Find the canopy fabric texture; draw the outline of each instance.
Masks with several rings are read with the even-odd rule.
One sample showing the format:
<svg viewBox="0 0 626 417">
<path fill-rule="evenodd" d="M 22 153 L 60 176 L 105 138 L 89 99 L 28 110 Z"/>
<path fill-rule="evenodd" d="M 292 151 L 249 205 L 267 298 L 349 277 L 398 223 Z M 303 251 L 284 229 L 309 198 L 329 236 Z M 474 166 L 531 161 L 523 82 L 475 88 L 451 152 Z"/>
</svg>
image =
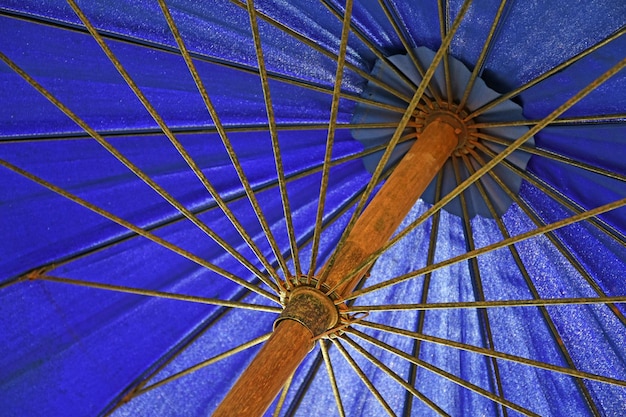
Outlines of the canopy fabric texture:
<svg viewBox="0 0 626 417">
<path fill-rule="evenodd" d="M 353 215 L 368 186 L 382 183 L 396 162 L 392 160 L 380 175 L 374 171 L 432 60 L 441 59 L 436 78 L 425 91 L 420 103 L 460 103 L 465 84 L 446 91 L 446 76 L 457 83 L 475 69 L 480 87 L 507 97 L 514 113 L 473 119 L 475 148 L 454 155 L 425 198 L 418 200 L 398 231 L 405 234 L 379 256 L 349 305 L 351 322 L 343 332 L 318 340 L 267 415 L 344 415 L 561 416 L 626 416 L 626 63 L 626 4 L 623 0 L 477 1 L 463 1 L 329 0 L 184 1 L 180 0 L 97 1 L 1 0 L 0 9 L 0 416 L 209 416 L 267 338 L 282 307 L 281 288 L 315 275 L 332 256 Z M 414 85 L 399 78 L 379 86 L 383 96 L 369 94 L 382 59 L 389 65 L 416 49 L 432 51 Z M 432 206 L 524 134 L 528 141 L 440 209 Z M 416 120 L 398 130 L 402 144 L 416 139 Z M 497 189 L 508 202 L 491 212 L 490 190 Z M 518 184 L 512 193 L 499 183 L 499 172 Z M 203 362 L 205 366 L 157 385 L 161 381 Z M 448 69 L 460 64 L 466 73 L 455 78 Z M 386 133 L 374 142 L 361 139 L 371 133 Z M 472 112 L 489 103 L 467 101 Z M 371 116 L 356 118 L 365 108 Z"/>
</svg>

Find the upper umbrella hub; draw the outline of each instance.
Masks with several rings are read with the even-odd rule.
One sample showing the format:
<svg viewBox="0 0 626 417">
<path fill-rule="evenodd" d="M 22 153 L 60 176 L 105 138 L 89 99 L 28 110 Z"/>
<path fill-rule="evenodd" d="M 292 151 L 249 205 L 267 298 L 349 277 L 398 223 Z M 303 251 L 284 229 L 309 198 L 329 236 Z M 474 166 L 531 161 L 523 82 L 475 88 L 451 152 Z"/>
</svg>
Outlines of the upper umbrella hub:
<svg viewBox="0 0 626 417">
<path fill-rule="evenodd" d="M 472 119 L 466 120 L 469 114 L 467 110 L 459 108 L 455 103 L 444 102 L 440 103 L 428 101 L 427 103 L 422 103 L 418 105 L 413 115 L 415 123 L 415 128 L 418 138 L 425 128 L 427 126 L 435 120 L 439 120 L 445 122 L 453 127 L 454 131 L 458 138 L 458 144 L 453 154 L 455 156 L 467 155 L 471 149 L 475 148 L 476 144 L 476 135 L 477 130 Z"/>
<path fill-rule="evenodd" d="M 500 100 L 501 94 L 487 85 L 486 81 L 469 69 L 465 64 L 451 56 L 446 57 L 448 66 L 439 65 L 425 88 L 418 104 L 414 109 L 408 109 L 409 103 L 422 82 L 421 68 L 428 68 L 436 53 L 422 46 L 406 54 L 400 54 L 377 60 L 371 71 L 372 78 L 365 86 L 362 96 L 369 101 L 357 103 L 351 122 L 364 127 L 351 129 L 352 136 L 373 151 L 362 158 L 365 167 L 371 173 L 375 172 L 385 150 L 380 148 L 390 143 L 393 137 L 398 138 L 394 126 L 400 124 L 406 111 L 412 111 L 412 116 L 387 159 L 384 169 L 389 169 L 398 163 L 427 126 L 435 120 L 439 119 L 452 126 L 459 139 L 458 145 L 441 169 L 441 188 L 437 191 L 437 180 L 433 180 L 420 198 L 433 205 L 442 196 L 450 193 L 514 141 L 528 132 L 528 127 L 516 122 L 525 120 L 520 105 L 510 100 Z M 454 215 L 474 217 L 478 215 L 486 218 L 503 215 L 513 202 L 512 196 L 518 194 L 522 183 L 521 177 L 516 171 L 524 172 L 532 154 L 520 148 L 511 153 L 488 174 L 481 177 L 480 186 L 471 184 L 458 196 L 451 200 L 443 209 Z M 526 148 L 535 147 L 532 136 L 525 143 Z M 379 127 L 382 123 L 391 127 Z"/>
</svg>

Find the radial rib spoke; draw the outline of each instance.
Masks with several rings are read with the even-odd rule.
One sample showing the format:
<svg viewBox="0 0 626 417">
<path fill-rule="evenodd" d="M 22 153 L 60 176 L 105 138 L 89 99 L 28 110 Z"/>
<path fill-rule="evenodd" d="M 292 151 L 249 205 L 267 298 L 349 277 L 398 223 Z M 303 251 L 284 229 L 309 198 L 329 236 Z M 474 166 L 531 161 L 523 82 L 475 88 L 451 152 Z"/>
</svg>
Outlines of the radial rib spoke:
<svg viewBox="0 0 626 417">
<path fill-rule="evenodd" d="M 399 25 L 397 12 L 392 8 L 390 8 L 385 0 L 379 0 L 378 2 L 380 6 L 385 14 L 387 19 L 392 26 L 396 34 L 402 43 L 405 50 L 408 54 L 414 66 L 423 79 L 425 75 L 425 72 L 411 45 L 407 39 Z M 441 96 L 436 85 L 429 80 L 425 83 L 428 84 L 426 88 L 430 91 L 433 96 L 437 101 L 441 101 Z"/>
<path fill-rule="evenodd" d="M 385 325 L 364 320 L 362 320 L 354 324 L 361 326 L 411 338 L 420 340 L 424 342 L 434 343 L 440 345 L 476 353 L 487 356 L 505 360 L 520 364 L 531 366 L 536 368 L 555 372 L 571 376 L 577 378 L 581 378 L 619 386 L 626 386 L 626 381 L 569 368 L 555 365 L 501 352 L 437 337 L 409 331 L 391 326 Z"/>
<path fill-rule="evenodd" d="M 293 373 L 288 379 L 285 384 L 285 385 L 282 390 L 275 410 L 273 414 L 273 417 L 279 417 L 285 402 L 287 394 L 291 386 L 293 379 Z"/>
<path fill-rule="evenodd" d="M 120 237 L 106 242 L 99 246 L 94 247 L 62 260 L 55 261 L 47 265 L 40 266 L 35 270 L 43 268 L 50 269 L 59 267 L 68 263 L 125 242 L 130 239 L 141 236 L 128 229 L 127 233 Z M 332 167 L 351 161 L 357 160 L 363 157 L 384 149 L 384 144 L 376 147 L 350 155 L 335 159 L 331 163 Z M 174 224 L 187 218 L 180 214 L 170 219 L 142 228 L 147 232 L 153 232 L 164 227 Z M 286 179 L 287 182 L 298 180 L 320 172 L 322 168 L 322 164 L 289 175 Z M 277 180 L 254 188 L 254 192 L 262 192 L 277 186 Z M 203 214 L 216 207 L 216 203 L 213 202 L 208 205 L 195 210 L 193 214 L 198 215 Z M 227 204 L 240 200 L 246 196 L 243 190 L 225 200 Z M 327 227 L 336 219 L 345 213 L 350 206 L 348 204 L 322 227 Z M 21 277 L 16 280 L 9 281 L 1 285 L 0 289 L 20 281 Z M 300 248 L 312 239 L 310 238 L 303 243 L 299 243 Z M 361 194 L 357 193 L 354 198 Z"/>
<path fill-rule="evenodd" d="M 460 109 L 464 109 L 470 94 L 474 86 L 476 80 L 481 72 L 489 50 L 491 49 L 493 39 L 497 28 L 501 20 L 506 4 L 507 0 L 502 0 L 497 11 L 495 17 L 480 54 L 475 65 L 469 80 L 466 86 L 458 107 Z"/>
<path fill-rule="evenodd" d="M 298 33 L 280 22 L 265 14 L 257 10 L 256 14 L 265 21 L 292 37 L 316 51 L 336 62 L 338 60 L 338 56 L 317 44 L 317 43 Z M 368 81 L 377 85 L 391 94 L 404 101 L 408 102 L 409 98 L 403 93 L 384 83 L 370 74 L 354 65 L 346 61 L 346 68 L 352 71 Z M 240 7 L 245 8 L 245 4 L 239 0 L 231 0 L 232 3 Z"/>
<path fill-rule="evenodd" d="M 468 259 L 469 265 L 469 269 L 475 297 L 478 301 L 485 301 L 483 286 L 477 258 Z M 466 240 L 467 249 L 471 251 L 475 249 L 474 239 L 470 221 L 469 213 L 464 193 L 463 191 L 459 196 L 461 202 L 464 232 Z M 483 339 L 488 349 L 495 350 L 495 346 L 488 314 L 486 309 L 480 309 L 477 311 L 479 318 L 479 324 L 483 333 Z M 502 383 L 498 363 L 493 357 L 491 363 L 496 386 L 499 397 L 504 398 Z M 457 157 L 452 157 L 453 168 L 457 183 L 460 183 L 460 175 Z M 502 406 L 503 417 L 508 415 L 507 410 Z M 463 160 L 467 169 L 472 168 L 467 164 L 467 160 L 464 156 Z M 480 185 L 480 180 L 475 183 Z"/>
<path fill-rule="evenodd" d="M 356 201 L 365 191 L 365 185 L 359 191 L 355 192 L 349 200 L 345 203 L 341 209 L 334 211 L 333 215 L 328 219 L 324 221 L 321 227 L 321 233 L 323 233 L 332 223 L 340 218 L 354 205 Z M 313 241 L 313 234 L 300 241 L 298 246 L 303 247 L 307 245 Z M 379 183 L 383 181 L 386 178 L 382 177 L 379 179 Z M 390 173 L 395 167 L 397 164 L 390 169 Z"/>
<path fill-rule="evenodd" d="M 572 266 L 576 269 L 595 292 L 602 297 L 606 297 L 605 293 L 589 274 L 579 260 L 572 255 L 570 251 L 552 232 L 544 234 L 550 241 Z M 529 207 L 527 203 L 509 190 L 499 177 L 492 173 L 491 176 L 513 201 L 515 201 L 519 206 L 537 227 L 543 227 L 547 224 Z M 524 173 L 518 171 L 518 168 L 504 160 L 503 165 L 529 181 L 549 196 L 562 204 L 572 212 L 581 214 L 585 211 L 580 211 L 565 204 L 551 195 L 550 191 L 539 184 L 531 177 Z M 613 304 L 606 304 L 609 308 L 624 325 L 626 325 L 626 318 L 622 312 Z M 491 151 L 480 144 L 476 145 L 487 154 Z M 475 151 L 472 155 L 481 163 L 482 159 Z M 590 218 L 590 222 L 596 226 L 597 218 Z M 617 242 L 623 242 L 623 240 L 618 239 Z"/>
<path fill-rule="evenodd" d="M 574 214 L 582 213 L 585 210 L 579 205 L 556 190 L 551 186 L 535 176 L 523 171 L 518 167 L 505 160 L 503 160 L 502 165 L 543 192 L 548 196 Z M 606 223 L 602 219 L 594 218 L 589 221 L 593 225 L 601 232 L 613 239 L 618 243 L 623 245 L 626 238 L 623 234 Z M 490 156 L 495 155 L 492 151 L 480 143 L 476 146 L 486 154 Z M 471 153 L 479 160 L 483 159 L 474 152 Z M 516 199 L 512 197 L 513 201 Z"/>
<path fill-rule="evenodd" d="M 550 299 L 531 299 L 509 300 L 481 301 L 427 303 L 423 302 L 414 304 L 361 305 L 359 305 L 349 308 L 350 313 L 385 311 L 414 311 L 462 309 L 497 308 L 526 307 L 556 306 L 579 305 L 594 305 L 620 303 L 626 303 L 626 296 L 616 296 L 612 297 L 582 297 Z"/>
<path fill-rule="evenodd" d="M 354 349 L 358 352 L 365 358 L 398 383 L 414 396 L 419 399 L 439 415 L 444 416 L 448 416 L 448 414 L 436 404 L 413 386 L 409 384 L 405 381 L 392 370 L 362 347 L 344 334 L 341 339 L 349 344 Z M 361 333 L 353 329 L 347 329 L 347 332 L 361 337 Z"/>
<path fill-rule="evenodd" d="M 367 376 L 361 369 L 356 362 L 345 349 L 338 340 L 331 339 L 332 342 L 343 356 L 369 390 L 375 397 L 390 416 L 395 417 L 395 414 L 389 405 L 382 396 Z"/>
<path fill-rule="evenodd" d="M 101 36 L 106 39 L 118 42 L 122 42 L 162 52 L 180 55 L 180 51 L 173 47 L 135 38 L 123 36 L 111 33 L 101 33 Z M 306 80 L 298 79 L 284 74 L 272 72 L 268 72 L 268 77 L 276 81 L 327 94 L 332 94 L 332 88 Z M 232 62 L 198 53 L 190 52 L 191 56 L 196 60 L 217 65 L 250 74 L 258 74 L 258 70 L 252 66 L 237 62 Z M 44 20 L 37 16 L 17 16 L 2 10 L 2 14 L 8 15 L 13 18 L 25 20 L 39 24 L 45 24 L 57 28 L 75 31 L 81 33 L 89 33 L 84 27 L 65 22 L 53 21 Z M 401 113 L 405 110 L 402 108 L 366 99 L 354 94 L 343 92 L 342 98 Z"/>
<path fill-rule="evenodd" d="M 562 118 L 558 118 L 551 122 L 551 125 L 567 125 L 582 126 L 600 124 L 614 124 L 623 121 L 626 117 L 626 113 L 622 113 L 620 114 L 612 114 L 589 116 L 585 116 Z M 480 122 L 471 126 L 477 129 L 507 127 L 524 126 L 532 126 L 542 121 L 540 120 L 526 120 L 508 121 Z"/>
<path fill-rule="evenodd" d="M 560 335 L 545 306 L 540 306 L 539 310 L 556 344 L 567 363 L 570 368 L 576 369 L 574 362 Z M 539 294 L 527 271 L 515 246 L 511 245 L 509 249 L 515 261 L 518 268 L 524 279 L 526 284 L 534 299 L 540 299 Z M 482 179 L 476 185 L 492 216 L 496 222 L 503 238 L 509 238 L 510 236 L 502 220 L 498 216 L 489 196 L 481 183 Z M 579 378 L 576 381 L 579 389 L 586 399 L 593 414 L 598 416 L 599 412 L 592 397 L 584 383 Z M 471 172 L 473 168 L 467 156 L 463 157 L 468 170 Z M 495 173 L 491 172 L 489 173 L 495 175 Z"/>
<path fill-rule="evenodd" d="M 256 12 L 253 0 L 247 0 L 247 8 L 254 41 L 255 48 L 264 97 L 265 101 L 273 152 L 279 184 L 284 216 L 288 233 L 293 262 L 294 262 L 296 276 L 300 275 L 301 271 L 294 230 L 290 206 L 286 188 L 285 176 L 284 171 L 279 143 L 274 110 L 272 103 L 264 56 L 256 16 Z M 280 251 L 276 251 L 278 261 L 284 271 L 287 277 L 290 273 Z M 288 287 L 291 280 L 286 279 Z"/>
<path fill-rule="evenodd" d="M 117 159 L 180 212 L 225 249 L 235 258 L 244 265 L 251 271 L 257 275 L 262 276 L 262 273 L 202 222 L 189 210 L 168 193 L 154 181 L 123 155 L 85 122 L 57 99 L 48 91 L 14 63 L 4 54 L 0 52 L 0 58 L 10 67 L 23 78 L 32 86 L 85 131 Z"/>
<path fill-rule="evenodd" d="M 332 365 L 328 351 L 327 342 L 323 340 L 320 340 L 319 343 L 322 354 L 331 385 L 337 408 L 340 417 L 345 417 L 345 413 L 342 401 L 340 395 L 338 385 Z"/>
<path fill-rule="evenodd" d="M 311 283 L 311 278 L 315 274 L 320 240 L 320 231 L 324 212 L 329 176 L 330 163 L 334 141 L 335 133 L 335 125 L 339 108 L 339 93 L 341 89 L 350 25 L 352 9 L 352 0 L 347 0 L 345 14 L 343 20 L 340 50 L 335 77 L 334 92 L 331 108 L 330 121 L 326 142 L 325 154 L 322 173 L 317 210 L 316 214 L 312 250 L 309 270 L 307 276 L 307 282 Z M 319 288 L 320 282 L 317 283 Z"/>
<path fill-rule="evenodd" d="M 430 232 L 429 242 L 426 265 L 432 265 L 434 262 L 437 244 L 437 238 L 439 229 L 440 217 L 440 212 L 436 212 L 433 216 L 432 224 Z M 427 303 L 432 273 L 426 273 L 422 287 L 421 301 L 422 305 Z M 441 198 L 441 193 L 443 181 L 443 172 L 440 171 L 437 178 L 435 193 L 435 202 Z M 411 363 L 409 371 L 409 377 L 408 381 L 411 386 L 415 386 L 418 368 L 415 364 Z M 413 396 L 408 394 L 405 398 L 405 404 L 404 413 L 405 417 L 411 416 L 412 412 Z M 425 321 L 425 311 L 418 311 L 417 316 L 417 321 L 416 332 L 422 333 Z M 413 346 L 412 356 L 419 358 L 421 350 L 421 341 L 415 340 Z"/>
<path fill-rule="evenodd" d="M 134 382 L 126 391 L 126 395 L 120 398 L 115 402 L 111 403 L 112 406 L 105 408 L 109 410 L 106 415 L 108 417 L 117 409 L 124 405 L 129 399 L 133 397 L 135 392 L 139 391 L 157 375 L 158 375 L 186 350 L 207 333 L 215 325 L 232 310 L 224 307 L 219 309 L 206 320 L 205 320 L 192 332 L 185 339 L 175 346 L 168 352 L 162 356 L 165 360 L 159 363 L 159 365 L 141 375 L 142 380 L 138 383 Z M 250 291 L 246 289 L 241 289 L 231 299 L 238 301 L 242 300 L 250 294 Z"/>
<path fill-rule="evenodd" d="M 162 386 L 179 378 L 190 374 L 198 370 L 243 351 L 249 348 L 257 345 L 267 340 L 271 336 L 271 332 L 266 334 L 248 342 L 242 344 L 211 358 L 186 369 L 176 373 L 153 384 L 146 386 L 135 392 L 133 396 L 137 396 L 156 388 Z"/>
<path fill-rule="evenodd" d="M 0 147 L 4 144 L 33 141 L 57 141 L 74 140 L 93 139 L 90 135 L 84 132 L 67 132 L 65 133 L 37 134 L 29 134 L 6 137 L 0 136 Z M 122 137 L 147 136 L 160 136 L 163 134 L 161 128 L 145 128 L 147 129 L 117 130 L 98 131 L 103 138 Z M 282 123 L 276 125 L 276 131 L 301 131 L 328 130 L 329 123 L 306 124 L 296 124 Z M 179 136 L 184 135 L 213 134 L 217 132 L 217 128 L 210 126 L 187 126 L 185 127 L 170 127 L 170 130 Z M 336 123 L 336 129 L 369 129 L 394 128 L 398 125 L 395 123 Z M 248 125 L 232 125 L 224 126 L 224 131 L 228 133 L 255 132 L 266 132 L 270 129 L 268 124 L 250 124 Z M 415 124 L 410 124 L 408 126 L 415 126 Z"/>
<path fill-rule="evenodd" d="M 219 118 L 214 108 L 204 85 L 174 21 L 164 1 L 165 0 L 159 0 L 160 6 L 184 59 L 217 130 L 231 158 L 239 175 L 243 171 L 236 158 L 233 158 L 232 151 L 226 134 L 223 129 Z M 205 175 L 198 169 L 201 180 L 235 228 L 255 254 L 272 277 L 273 277 L 278 288 L 282 288 L 282 283 L 281 279 L 273 268 L 271 268 L 270 264 L 244 228 L 221 198 L 215 189 L 211 185 Z M 271 236 L 268 232 L 269 227 L 265 223 L 257 203 L 251 199 L 251 203 L 258 218 L 262 225 L 270 243 L 274 242 Z M 280 252 L 272 245 L 273 252 L 280 258 Z M 285 265 L 281 264 L 286 273 Z M 249 187 L 244 186 L 247 192 Z"/>
<path fill-rule="evenodd" d="M 497 396 L 490 392 L 480 387 L 439 368 L 427 362 L 416 358 L 400 350 L 381 341 L 355 329 L 348 329 L 348 332 L 357 336 L 362 339 L 391 353 L 403 359 L 411 362 L 455 383 L 460 386 L 491 400 L 501 405 L 524 414 L 522 415 L 539 417 L 538 415 L 527 409 Z"/>
<path fill-rule="evenodd" d="M 332 269 L 336 254 L 340 251 L 370 196 L 391 155 L 393 150 L 402 136 L 407 124 L 413 115 L 413 112 L 423 95 L 438 66 L 461 22 L 465 13 L 469 7 L 472 0 L 466 0 L 457 17 L 450 32 L 442 42 L 442 44 L 433 59 L 420 84 L 406 110 L 395 131 L 368 184 L 367 188 L 351 218 L 349 223 L 341 237 L 336 249 L 328 263 L 329 267 L 325 268 L 325 271 L 320 280 L 322 283 L 326 280 L 328 272 Z M 367 265 L 363 265 L 355 270 L 354 275 L 350 276 L 349 280 Z M 334 287 L 337 287 L 348 281 L 348 277 L 339 283 Z"/>
<path fill-rule="evenodd" d="M 292 416 L 296 415 L 311 385 L 318 374 L 323 360 L 321 352 L 318 352 L 315 357 L 309 369 L 301 379 L 298 388 L 290 402 L 289 407 L 285 412 L 285 416 Z"/>
<path fill-rule="evenodd" d="M 438 263 L 403 275 L 380 283 L 355 292 L 341 300 L 335 302 L 339 304 L 344 301 L 348 300 L 391 286 L 450 265 L 458 263 L 492 251 L 542 235 L 555 230 L 590 218 L 620 207 L 626 206 L 626 198 L 624 198 L 588 211 L 547 225 L 512 237 L 508 239 L 476 249 Z"/>
<path fill-rule="evenodd" d="M 66 198 L 118 224 L 123 227 L 156 243 L 190 260 L 195 263 L 221 275 L 238 284 L 279 304 L 279 299 L 274 295 L 253 285 L 229 272 L 181 248 L 114 215 L 46 181 L 3 160 L 0 160 L 0 165 Z"/>
<path fill-rule="evenodd" d="M 622 28 L 604 40 L 574 56 L 558 65 L 557 66 L 523 85 L 505 94 L 477 109 L 465 118 L 466 121 L 476 117 L 491 109 L 499 104 L 504 102 L 514 97 L 538 83 L 563 70 L 576 62 L 626 33 L 626 28 Z"/>
<path fill-rule="evenodd" d="M 391 69 L 397 77 L 407 84 L 412 89 L 418 88 L 417 87 L 414 82 L 409 78 L 392 63 L 368 37 L 367 34 L 363 33 L 357 26 L 350 23 L 350 29 L 352 32 L 364 45 L 368 47 L 371 52 L 381 61 Z M 336 17 L 340 20 L 344 20 L 342 16 L 327 0 L 322 0 L 322 2 L 327 9 Z"/>
<path fill-rule="evenodd" d="M 46 274 L 37 276 L 37 278 L 47 281 L 110 291 L 159 298 L 183 301 L 202 304 L 228 307 L 275 313 L 279 313 L 283 310 L 278 307 L 274 307 L 219 299 L 202 297 L 159 291 L 115 285 L 105 284 L 73 279 L 58 277 Z"/>
<path fill-rule="evenodd" d="M 440 36 L 442 40 L 445 38 L 448 29 L 449 15 L 449 4 L 447 0 L 438 0 L 437 3 L 438 7 L 438 11 L 440 32 Z M 453 99 L 452 86 L 452 82 L 449 64 L 448 55 L 448 51 L 443 58 L 444 75 L 446 90 L 446 95 L 447 101 L 450 105 Z"/>
<path fill-rule="evenodd" d="M 483 175 L 492 169 L 538 132 L 579 101 L 626 66 L 626 57 L 617 64 L 580 91 L 551 113 L 539 123 L 531 128 L 523 135 L 512 143 L 505 149 L 476 171 L 438 202 L 433 205 L 430 209 L 393 238 L 384 246 L 365 260 L 362 264 L 356 267 L 344 280 L 346 282 L 354 277 L 358 272 L 373 262 L 385 251 L 396 243 L 421 224 L 435 212 L 439 210 L 476 181 Z"/>
<path fill-rule="evenodd" d="M 624 175 L 614 172 L 566 157 L 557 153 L 537 148 L 526 146 L 521 146 L 517 149 L 521 151 L 551 159 L 568 165 L 611 178 L 617 179 L 626 183 L 626 175 Z M 487 141 L 508 146 L 511 142 L 492 135 L 482 133 L 478 133 L 474 134 L 475 137 L 483 139 Z"/>
</svg>

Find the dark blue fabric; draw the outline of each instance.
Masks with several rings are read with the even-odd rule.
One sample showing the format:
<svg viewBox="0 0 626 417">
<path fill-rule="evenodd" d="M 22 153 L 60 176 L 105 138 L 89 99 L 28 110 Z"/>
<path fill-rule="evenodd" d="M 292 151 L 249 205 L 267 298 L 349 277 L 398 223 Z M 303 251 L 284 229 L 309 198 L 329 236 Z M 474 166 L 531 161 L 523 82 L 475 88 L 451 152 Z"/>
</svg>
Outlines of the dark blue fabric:
<svg viewBox="0 0 626 417">
<path fill-rule="evenodd" d="M 232 282 L 64 198 L 6 168 L 0 166 L 0 415 L 14 416 L 83 416 L 104 414 L 196 335 L 188 349 L 159 372 L 155 381 L 270 331 L 277 315 L 97 290 L 40 280 L 13 282 L 34 269 L 50 265 L 52 276 L 278 306 L 270 300 L 247 292 Z M 4 0 L 0 6 L 0 51 L 24 70 L 242 254 L 258 269 L 262 266 L 240 236 L 65 2 Z M 244 267 L 158 195 L 4 63 L 0 68 L 0 158 L 76 195 L 264 289 Z M 156 1 L 113 2 L 104 0 L 78 2 L 88 17 L 106 37 L 109 46 L 212 183 L 272 264 L 277 262 L 218 135 L 210 130 L 214 126 Z M 480 76 L 500 94 L 525 83 L 626 26 L 624 1 L 559 0 L 548 2 L 510 2 Z M 167 1 L 222 122 L 228 126 L 250 126 L 268 123 L 247 12 L 231 1 L 190 2 L 179 0 Z M 586 222 L 555 231 L 554 236 L 576 260 L 575 266 L 544 236 L 514 245 L 533 284 L 542 298 L 598 296 L 581 271 L 609 296 L 624 295 L 626 214 L 624 207 L 601 216 L 618 237 L 616 241 Z M 623 323 L 605 306 L 553 306 L 547 310 L 577 369 L 626 380 L 626 341 Z M 259 348 L 255 347 L 138 397 L 114 412 L 119 416 L 154 415 L 209 415 Z M 592 415 L 574 378 L 498 359 L 504 398 L 543 416 Z M 549 127 L 535 136 L 536 147 L 626 176 L 626 129 L 622 122 Z M 489 308 L 488 315 L 496 350 L 560 366 L 567 364 L 548 322 L 538 308 Z M 528 120 L 542 118 L 625 56 L 626 37 L 622 37 L 514 98 Z M 228 134 L 284 256 L 290 253 L 269 133 L 254 131 Z M 336 62 L 260 19 L 259 23 L 268 72 L 332 91 Z M 357 304 L 418 303 L 427 289 L 428 302 L 474 301 L 478 296 L 476 277 L 468 261 L 435 270 L 425 290 L 422 276 L 359 298 Z M 527 171 L 586 210 L 626 196 L 626 183 L 533 155 Z M 371 177 L 360 160 L 353 160 L 331 168 L 318 268 L 329 258 L 352 213 L 351 202 Z M 256 8 L 337 55 L 342 24 L 321 1 L 256 0 Z M 334 413 L 335 402 L 317 346 L 297 371 L 283 409 L 304 416 Z M 328 123 L 332 95 L 271 79 L 270 86 L 278 123 L 306 124 Z M 420 367 L 414 386 L 450 415 L 501 415 L 501 408 L 492 401 Z M 533 296 L 509 248 L 477 257 L 486 300 L 526 299 Z M 364 287 L 425 267 L 433 220 L 427 221 L 379 258 Z M 419 358 L 491 392 L 496 392 L 493 363 L 483 356 L 423 341 Z M 487 348 L 484 317 L 475 308 L 425 311 L 423 334 Z M 321 174 L 319 170 L 289 181 L 287 187 L 304 270 L 308 269 Z M 441 42 L 436 2 L 388 1 L 411 48 L 423 46 L 436 51 Z M 327 130 L 310 127 L 278 133 L 287 177 L 322 166 Z M 499 1 L 475 1 L 451 45 L 451 54 L 471 69 L 476 62 Z M 407 52 L 376 0 L 362 0 L 355 3 L 352 23 L 387 56 Z M 347 415 L 379 416 L 385 412 L 334 346 L 329 349 Z M 626 113 L 626 77 L 622 71 L 567 112 L 566 116 Z M 463 220 L 442 210 L 434 262 L 441 262 L 468 251 Z M 348 345 L 347 350 L 399 415 L 407 405 L 407 392 Z M 523 181 L 519 196 L 543 222 L 550 223 L 573 215 L 531 183 Z M 626 390 L 620 386 L 584 381 L 602 416 L 625 415 Z M 477 216 L 470 221 L 476 248 L 502 240 L 496 220 Z M 418 312 L 375 312 L 367 320 L 412 331 L 417 329 Z M 365 72 L 372 71 L 376 56 L 351 34 L 346 61 Z M 406 380 L 412 365 L 352 335 L 348 335 Z M 537 227 L 515 203 L 501 217 L 511 236 Z M 414 340 L 354 324 L 354 328 L 410 354 L 415 347 Z M 347 129 L 336 131 L 333 158 L 348 156 L 364 150 Z M 367 81 L 348 69 L 341 85 L 345 94 L 361 95 Z M 338 121 L 351 122 L 355 103 L 340 99 Z M 430 205 L 419 200 L 403 224 L 403 228 L 424 213 Z M 437 415 L 426 404 L 414 399 L 412 415 Z M 462 2 L 450 1 L 450 22 L 456 15 Z M 326 4 L 343 14 L 344 2 L 331 0 Z"/>
</svg>

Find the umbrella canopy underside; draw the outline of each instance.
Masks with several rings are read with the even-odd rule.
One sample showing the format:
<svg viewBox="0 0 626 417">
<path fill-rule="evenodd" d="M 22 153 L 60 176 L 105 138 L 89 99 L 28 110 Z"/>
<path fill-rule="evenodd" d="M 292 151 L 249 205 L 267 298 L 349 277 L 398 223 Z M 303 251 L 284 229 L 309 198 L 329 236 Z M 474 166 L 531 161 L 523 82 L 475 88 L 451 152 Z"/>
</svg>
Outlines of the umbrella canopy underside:
<svg viewBox="0 0 626 417">
<path fill-rule="evenodd" d="M 284 0 L 76 2 L 2 0 L 0 7 L 0 348 L 0 414 L 9 416 L 162 415 L 208 415 L 214 410 L 271 332 L 290 285 L 310 282 L 333 255 L 353 221 L 422 130 L 419 109 L 450 108 L 467 117 L 472 145 L 455 152 L 379 255 L 348 304 L 349 326 L 331 337 L 321 338 L 269 409 L 267 415 L 461 415 L 626 416 L 626 86 L 626 4 L 622 1 L 382 1 Z"/>
</svg>

